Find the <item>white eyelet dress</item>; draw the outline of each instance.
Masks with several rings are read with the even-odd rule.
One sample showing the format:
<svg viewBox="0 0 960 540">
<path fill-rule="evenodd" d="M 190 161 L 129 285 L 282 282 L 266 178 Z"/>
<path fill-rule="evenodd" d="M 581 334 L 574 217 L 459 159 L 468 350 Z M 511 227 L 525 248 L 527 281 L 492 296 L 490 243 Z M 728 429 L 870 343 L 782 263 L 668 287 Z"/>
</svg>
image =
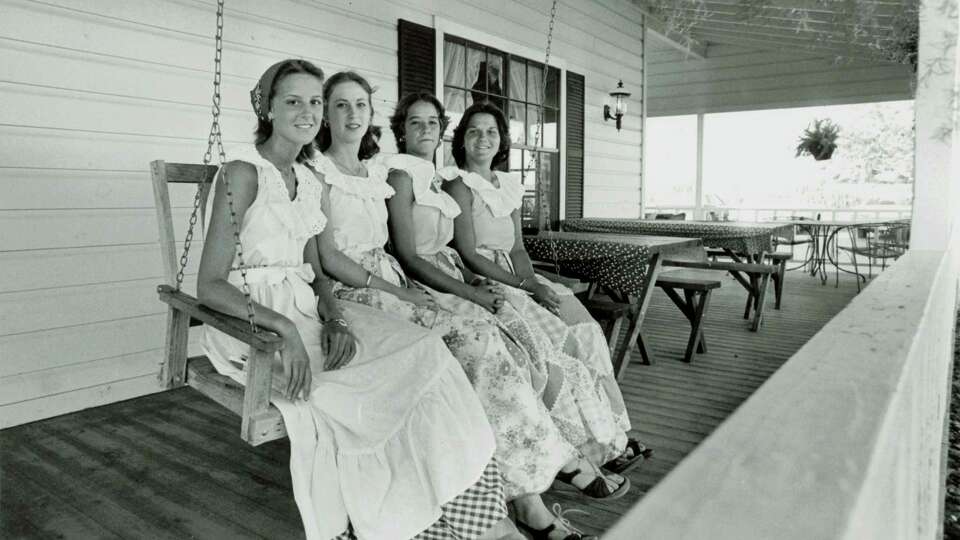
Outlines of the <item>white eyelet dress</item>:
<svg viewBox="0 0 960 540">
<path fill-rule="evenodd" d="M 559 318 L 533 300 L 526 291 L 500 284 L 498 288 L 504 293 L 507 303 L 496 315 L 528 353 L 536 365 L 548 366 L 548 388 L 545 398 L 555 423 L 567 441 L 596 463 L 602 463 L 622 452 L 627 440 L 626 431 L 631 427 L 623 406 L 615 413 L 606 393 L 598 380 L 601 376 L 592 371 L 581 361 L 563 352 L 564 344 L 576 341 L 567 325 Z M 464 172 L 454 167 L 445 167 L 435 171 L 434 163 L 409 155 L 394 155 L 384 161 L 387 168 L 405 171 L 411 177 L 415 203 L 412 209 L 417 255 L 452 277 L 462 281 L 462 262 L 457 252 L 448 246 L 454 235 L 454 218 L 462 212 L 456 201 L 440 187 L 442 183 L 462 176 Z"/>
<path fill-rule="evenodd" d="M 495 442 L 483 409 L 458 363 L 450 354 L 439 335 L 360 304 L 341 302 L 341 308 L 358 340 L 357 354 L 344 368 L 324 372 L 320 338 L 322 329 L 312 288 L 314 270 L 303 260 L 306 240 L 323 230 L 327 220 L 321 210 L 322 183 L 304 165 L 294 165 L 299 187 L 296 199 L 292 202 L 278 170 L 251 145 L 230 153 L 230 159 L 252 164 L 258 172 L 258 194 L 243 217 L 240 235 L 252 300 L 292 319 L 300 333 L 310 359 L 313 380 L 309 401 L 289 401 L 274 393 L 271 400 L 282 412 L 291 443 L 291 470 L 293 489 L 308 540 L 339 538 L 389 539 L 406 538 L 474 538 L 506 515 L 502 489 L 493 455 Z M 244 383 L 243 365 L 249 350 L 241 342 L 206 326 L 202 339 L 202 347 L 218 371 Z M 240 271 L 230 272 L 229 283 L 241 287 Z"/>
<path fill-rule="evenodd" d="M 496 459 L 502 474 L 508 501 L 523 495 L 541 493 L 550 487 L 558 471 L 577 454 L 575 448 L 564 440 L 541 398 L 545 375 L 508 333 L 508 329 L 483 308 L 453 295 L 431 292 L 439 307 L 435 308 L 416 306 L 389 293 L 373 288 L 353 288 L 338 283 L 334 291 L 338 297 L 372 306 L 404 317 L 408 320 L 441 332 L 447 345 L 464 369 L 483 405 L 494 432 L 497 446 Z M 368 177 L 349 176 L 343 173 L 325 156 L 318 156 L 311 164 L 322 174 L 330 189 L 329 219 L 339 249 L 370 272 L 395 285 L 404 286 L 409 282 L 396 260 L 383 251 L 388 239 L 386 199 L 395 193 L 386 182 L 387 169 L 378 163 L 367 162 Z"/>
<path fill-rule="evenodd" d="M 537 275 L 537 281 L 546 285 L 561 297 L 559 318 L 566 326 L 569 332 L 564 335 L 552 334 L 553 325 L 542 325 L 543 331 L 550 333 L 554 343 L 564 343 L 564 352 L 581 361 L 588 370 L 596 392 L 602 395 L 616 419 L 622 435 L 610 440 L 593 441 L 580 449 L 592 460 L 602 463 L 618 455 L 625 447 L 628 438 L 623 432 L 630 430 L 630 423 L 623 398 L 613 372 L 608 343 L 601 328 L 569 288 Z M 510 254 L 516 240 L 512 213 L 521 207 L 524 190 L 518 174 L 496 171 L 499 188 L 476 173 L 460 171 L 462 182 L 470 189 L 472 196 L 471 208 L 477 252 L 497 264 L 506 271 L 516 274 Z"/>
</svg>

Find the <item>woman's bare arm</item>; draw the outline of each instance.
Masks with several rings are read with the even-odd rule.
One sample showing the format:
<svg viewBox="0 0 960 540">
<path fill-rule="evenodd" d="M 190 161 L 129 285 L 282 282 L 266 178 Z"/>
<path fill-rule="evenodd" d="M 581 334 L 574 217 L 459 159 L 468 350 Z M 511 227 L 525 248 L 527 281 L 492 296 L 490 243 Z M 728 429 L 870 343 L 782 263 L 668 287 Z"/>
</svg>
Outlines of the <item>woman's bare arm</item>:
<svg viewBox="0 0 960 540">
<path fill-rule="evenodd" d="M 461 213 L 455 220 L 454 245 L 461 256 L 466 266 L 472 271 L 493 280 L 501 282 L 514 287 L 519 287 L 523 279 L 505 270 L 495 263 L 477 252 L 476 240 L 472 215 L 473 195 L 461 179 L 457 179 L 444 183 L 444 188 L 457 202 L 461 209 Z"/>
<path fill-rule="evenodd" d="M 197 292 L 198 300 L 203 304 L 222 313 L 245 319 L 248 313 L 246 298 L 243 292 L 228 281 L 228 276 L 233 265 L 236 249 L 234 233 L 222 172 L 216 179 L 217 185 L 214 194 L 213 204 L 198 271 Z M 230 162 L 224 167 L 229 181 L 232 195 L 232 207 L 237 224 L 241 224 L 247 210 L 257 196 L 257 171 L 253 165 L 243 162 Z M 254 302 L 254 318 L 258 325 L 283 335 L 296 330 L 291 321 L 285 316 Z"/>
<path fill-rule="evenodd" d="M 416 234 L 413 219 L 413 210 L 415 203 L 411 177 L 406 172 L 397 170 L 392 170 L 387 180 L 395 191 L 395 195 L 388 201 L 390 234 L 395 255 L 406 273 L 415 279 L 438 291 L 454 294 L 470 300 L 474 291 L 473 287 L 448 275 L 418 255 L 416 251 Z"/>
</svg>

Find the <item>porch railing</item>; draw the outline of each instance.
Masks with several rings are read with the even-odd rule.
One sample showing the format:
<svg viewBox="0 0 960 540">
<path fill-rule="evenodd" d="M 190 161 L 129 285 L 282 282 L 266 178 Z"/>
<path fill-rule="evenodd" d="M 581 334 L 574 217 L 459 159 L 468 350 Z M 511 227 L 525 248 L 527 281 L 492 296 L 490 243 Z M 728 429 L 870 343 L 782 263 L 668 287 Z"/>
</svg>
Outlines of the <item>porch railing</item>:
<svg viewBox="0 0 960 540">
<path fill-rule="evenodd" d="M 806 217 L 816 219 L 819 214 L 821 220 L 900 219 L 910 217 L 912 208 L 908 205 L 892 205 L 882 208 L 843 208 L 821 207 L 796 207 L 792 208 L 756 207 L 735 208 L 729 207 L 704 207 L 700 209 L 701 215 L 697 215 L 698 209 L 694 206 L 645 206 L 644 213 L 686 213 L 688 219 L 709 219 L 709 212 L 715 212 L 718 216 L 722 216 L 726 213 L 730 220 L 751 221 L 759 221 L 797 217 Z"/>
<path fill-rule="evenodd" d="M 959 233 L 955 233 L 951 251 L 909 251 L 874 281 L 783 366 L 730 417 L 616 524 L 604 538 L 616 540 L 643 539 L 862 539 L 941 538 L 947 420 L 960 262 Z"/>
</svg>

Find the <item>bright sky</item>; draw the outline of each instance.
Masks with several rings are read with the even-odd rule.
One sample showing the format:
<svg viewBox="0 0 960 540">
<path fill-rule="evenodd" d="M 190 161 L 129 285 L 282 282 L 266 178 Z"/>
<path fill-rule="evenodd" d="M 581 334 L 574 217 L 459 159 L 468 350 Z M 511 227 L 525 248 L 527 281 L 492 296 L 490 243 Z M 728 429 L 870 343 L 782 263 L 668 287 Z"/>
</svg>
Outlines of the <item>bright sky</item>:
<svg viewBox="0 0 960 540">
<path fill-rule="evenodd" d="M 705 116 L 704 149 L 704 204 L 740 208 L 797 208 L 825 205 L 824 200 L 839 200 L 838 192 L 856 190 L 890 191 L 881 197 L 894 200 L 909 196 L 910 186 L 906 184 L 878 186 L 840 184 L 831 180 L 844 158 L 842 150 L 843 127 L 862 122 L 871 108 L 880 107 L 891 122 L 903 123 L 908 130 L 912 117 L 913 101 L 709 114 Z M 696 115 L 674 117 L 647 118 L 647 158 L 646 205 L 651 206 L 694 206 L 696 174 Z M 841 147 L 830 161 L 817 162 L 809 156 L 794 157 L 799 135 L 814 119 L 828 118 L 841 126 Z"/>
</svg>

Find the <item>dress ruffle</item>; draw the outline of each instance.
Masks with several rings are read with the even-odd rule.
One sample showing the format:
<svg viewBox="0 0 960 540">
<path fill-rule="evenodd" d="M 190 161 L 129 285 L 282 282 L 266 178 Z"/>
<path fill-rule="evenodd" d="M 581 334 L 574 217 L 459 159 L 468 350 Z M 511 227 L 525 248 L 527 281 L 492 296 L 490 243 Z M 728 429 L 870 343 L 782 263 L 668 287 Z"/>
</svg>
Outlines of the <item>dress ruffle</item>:
<svg viewBox="0 0 960 540">
<path fill-rule="evenodd" d="M 396 192 L 386 182 L 388 172 L 387 168 L 377 161 L 368 160 L 364 162 L 367 169 L 368 176 L 364 178 L 345 174 L 326 156 L 318 152 L 315 157 L 308 162 L 311 166 L 324 175 L 324 181 L 329 185 L 338 187 L 345 192 L 362 198 L 377 199 L 386 199 L 392 197 Z"/>
<path fill-rule="evenodd" d="M 311 170 L 299 163 L 294 163 L 293 167 L 297 178 L 297 194 L 294 200 L 290 201 L 288 192 L 279 171 L 274 164 L 262 156 L 253 144 L 233 146 L 226 154 L 227 161 L 242 161 L 255 166 L 258 170 L 258 191 L 263 190 L 269 195 L 263 199 L 268 203 L 275 218 L 283 223 L 298 241 L 307 239 L 321 232 L 325 228 L 327 220 L 321 208 L 323 186 Z M 291 202 L 297 212 L 289 212 L 283 201 Z M 212 205 L 212 196 L 209 201 Z"/>
<path fill-rule="evenodd" d="M 521 207 L 524 191 L 519 174 L 497 171 L 496 176 L 500 184 L 499 188 L 495 186 L 477 173 L 466 172 L 462 177 L 464 183 L 483 199 L 493 216 L 498 218 L 508 216 L 515 210 Z"/>
<path fill-rule="evenodd" d="M 409 154 L 394 154 L 384 159 L 383 163 L 388 169 L 405 171 L 411 178 L 413 190 L 416 203 L 420 205 L 427 206 L 439 209 L 445 216 L 452 219 L 458 216 L 461 211 L 455 200 L 439 187 L 445 178 L 435 167 L 433 163 Z"/>
</svg>

